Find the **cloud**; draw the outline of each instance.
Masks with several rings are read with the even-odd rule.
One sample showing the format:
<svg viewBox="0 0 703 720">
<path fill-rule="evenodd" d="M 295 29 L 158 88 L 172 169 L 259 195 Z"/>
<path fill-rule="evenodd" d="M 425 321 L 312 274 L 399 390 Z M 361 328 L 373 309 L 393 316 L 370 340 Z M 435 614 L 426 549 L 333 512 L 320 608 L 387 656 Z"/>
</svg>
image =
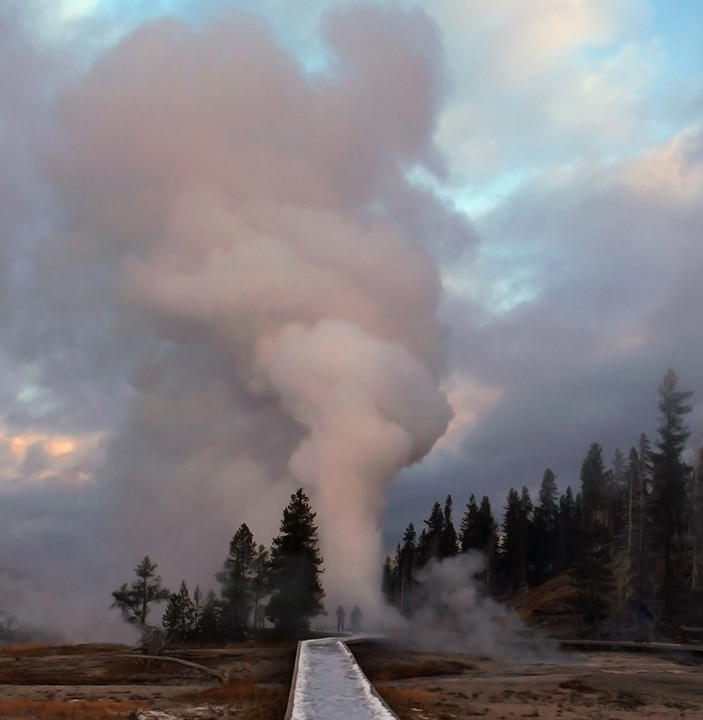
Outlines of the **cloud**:
<svg viewBox="0 0 703 720">
<path fill-rule="evenodd" d="M 585 154 L 616 153 L 643 147 L 648 140 L 647 115 L 653 110 L 648 104 L 649 93 L 657 74 L 658 49 L 647 33 L 652 11 L 647 2 L 601 2 L 597 0 L 567 3 L 544 0 L 527 4 L 506 0 L 497 2 L 453 3 L 433 3 L 433 11 L 444 32 L 456 94 L 451 105 L 442 116 L 438 136 L 439 145 L 451 153 L 453 173 L 474 190 L 495 179 L 495 174 L 524 173 L 547 162 L 570 160 Z"/>
<path fill-rule="evenodd" d="M 469 493 L 488 494 L 499 508 L 508 488 L 526 485 L 536 492 L 544 469 L 549 466 L 557 473 L 562 491 L 568 483 L 576 490 L 581 461 L 592 441 L 603 444 L 608 458 L 617 446 L 626 453 L 643 431 L 656 440 L 658 386 L 669 366 L 679 374 L 681 387 L 695 391 L 689 423 L 696 443 L 703 429 L 699 365 L 703 350 L 698 309 L 703 301 L 699 276 L 703 258 L 698 240 L 703 226 L 701 207 L 701 132 L 697 125 L 631 159 L 607 165 L 591 162 L 566 178 L 546 172 L 489 216 L 483 226 L 483 242 L 530 248 L 532 296 L 503 311 L 477 306 L 476 298 L 449 297 L 444 305 L 444 319 L 453 329 L 448 363 L 457 388 L 464 388 L 466 376 L 485 395 L 493 388 L 501 389 L 481 411 L 479 423 L 470 416 L 452 430 L 464 442 L 456 453 L 442 446 L 424 463 L 424 473 L 408 472 L 392 490 L 391 504 L 403 503 L 399 494 L 413 495 L 415 506 L 425 504 L 425 516 L 432 502 L 447 492 L 459 493 L 460 503 Z M 520 253 L 502 255 L 500 273 L 509 277 L 525 260 Z M 419 516 L 405 505 L 405 523 Z M 430 477 L 436 484 L 432 493 L 422 491 Z M 423 483 L 412 491 L 408 484 Z"/>
</svg>

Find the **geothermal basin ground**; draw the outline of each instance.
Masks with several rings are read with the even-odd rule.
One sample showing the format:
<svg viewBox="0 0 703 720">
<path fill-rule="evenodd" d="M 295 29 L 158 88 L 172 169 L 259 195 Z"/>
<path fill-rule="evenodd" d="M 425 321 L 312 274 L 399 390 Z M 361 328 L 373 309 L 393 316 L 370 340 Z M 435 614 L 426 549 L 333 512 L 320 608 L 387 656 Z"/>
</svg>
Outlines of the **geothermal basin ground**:
<svg viewBox="0 0 703 720">
<path fill-rule="evenodd" d="M 481 717 L 491 720 L 515 720 L 519 718 L 628 720 L 641 717 L 689 719 L 703 718 L 703 665 L 697 655 L 593 650 L 581 654 L 571 653 L 547 663 L 527 664 L 449 653 L 411 651 L 395 645 L 364 643 L 349 646 L 361 667 L 389 706 L 404 720 L 446 720 Z M 21 646 L 0 649 L 0 719 L 28 718 L 78 720 L 117 718 L 136 720 L 187 720 L 225 718 L 256 720 L 283 720 L 295 658 L 295 644 L 270 642 L 247 643 L 225 648 L 167 648 L 167 654 L 228 674 L 225 684 L 195 668 L 166 660 L 145 661 L 121 645 L 86 645 L 51 647 Z"/>
</svg>

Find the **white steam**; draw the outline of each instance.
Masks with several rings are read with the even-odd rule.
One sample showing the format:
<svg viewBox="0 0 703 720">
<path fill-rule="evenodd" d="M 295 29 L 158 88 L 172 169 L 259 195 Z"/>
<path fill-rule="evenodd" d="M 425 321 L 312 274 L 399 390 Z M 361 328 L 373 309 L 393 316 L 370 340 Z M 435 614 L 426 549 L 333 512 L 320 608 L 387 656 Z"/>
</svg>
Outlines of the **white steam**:
<svg viewBox="0 0 703 720">
<path fill-rule="evenodd" d="M 416 601 L 419 606 L 408 627 L 407 640 L 414 647 L 425 650 L 462 653 L 525 662 L 553 659 L 559 655 L 557 643 L 528 630 L 515 610 L 497 602 L 487 595 L 475 576 L 485 570 L 485 557 L 480 553 L 471 551 L 455 557 L 446 558 L 441 561 L 432 560 L 418 575 L 419 584 Z"/>
<path fill-rule="evenodd" d="M 399 469 L 423 457 L 445 430 L 452 411 L 428 366 L 436 329 L 432 317 L 437 295 L 437 276 L 429 258 L 388 225 L 368 222 L 366 228 L 345 222 L 327 212 L 276 206 L 225 208 L 224 201 L 201 192 L 178 203 L 157 252 L 147 261 L 132 260 L 124 266 L 130 296 L 152 309 L 207 325 L 228 349 L 238 373 L 252 394 L 274 395 L 282 410 L 306 430 L 287 463 L 294 480 L 311 493 L 317 510 L 326 569 L 325 584 L 339 599 L 351 598 L 377 607 L 381 559 L 379 530 L 384 504 L 384 491 Z M 185 268 L 178 259 L 186 246 L 190 250 L 191 261 Z"/>
<path fill-rule="evenodd" d="M 359 604 L 369 622 L 380 608 L 380 531 L 385 491 L 399 469 L 422 459 L 446 430 L 452 411 L 439 385 L 444 366 L 445 330 L 436 318 L 442 290 L 434 258 L 475 241 L 467 221 L 428 191 L 421 191 L 408 180 L 411 171 L 442 172 L 433 137 L 445 87 L 438 29 L 421 10 L 405 11 L 398 5 L 354 5 L 327 13 L 321 31 L 331 59 L 324 71 L 308 74 L 263 23 L 241 13 L 224 14 L 198 28 L 170 19 L 147 24 L 96 58 L 89 70 L 56 92 L 42 141 L 33 147 L 55 223 L 30 275 L 44 320 L 31 340 L 57 363 L 57 388 L 111 388 L 123 403 L 120 426 L 110 426 L 105 465 L 68 499 L 60 521 L 73 560 L 70 577 L 58 572 L 51 538 L 34 537 L 32 584 L 42 596 L 48 587 L 66 599 L 53 604 L 51 620 L 80 601 L 95 604 L 95 612 L 83 611 L 68 626 L 103 627 L 110 591 L 128 579 L 137 561 L 147 553 L 157 562 L 166 584 L 211 587 L 233 532 L 246 521 L 258 542 L 269 544 L 291 492 L 302 484 L 318 514 L 329 606 Z"/>
</svg>

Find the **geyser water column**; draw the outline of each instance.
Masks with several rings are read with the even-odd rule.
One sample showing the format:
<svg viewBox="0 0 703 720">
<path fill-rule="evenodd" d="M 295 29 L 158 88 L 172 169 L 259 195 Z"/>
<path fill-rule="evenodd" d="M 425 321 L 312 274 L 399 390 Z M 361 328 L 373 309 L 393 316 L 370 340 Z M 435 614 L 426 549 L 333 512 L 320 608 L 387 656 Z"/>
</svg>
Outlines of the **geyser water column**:
<svg viewBox="0 0 703 720">
<path fill-rule="evenodd" d="M 310 329 L 287 325 L 272 342 L 261 342 L 259 359 L 289 412 L 310 431 L 291 457 L 290 470 L 303 486 L 315 488 L 323 549 L 327 559 L 325 583 L 336 595 L 336 600 L 362 604 L 375 613 L 380 599 L 380 524 L 386 488 L 399 469 L 425 454 L 446 428 L 451 411 L 427 369 L 400 346 L 374 338 L 358 326 L 342 320 L 324 320 Z"/>
<path fill-rule="evenodd" d="M 441 354 L 441 332 L 435 317 L 438 283 L 431 261 L 393 228 L 379 222 L 364 229 L 323 212 L 297 208 L 227 207 L 216 196 L 201 192 L 183 199 L 171 220 L 171 233 L 157 257 L 147 262 L 132 260 L 127 268 L 131 293 L 170 314 L 208 324 L 229 348 L 238 374 L 253 393 L 276 395 L 282 409 L 307 431 L 288 462 L 292 477 L 311 494 L 318 521 L 325 564 L 324 585 L 332 601 L 363 604 L 367 618 L 377 615 L 380 598 L 380 532 L 385 490 L 399 469 L 423 457 L 445 430 L 452 413 L 432 365 Z M 195 245 L 200 251 L 209 245 L 196 262 L 182 263 L 183 248 Z"/>
</svg>

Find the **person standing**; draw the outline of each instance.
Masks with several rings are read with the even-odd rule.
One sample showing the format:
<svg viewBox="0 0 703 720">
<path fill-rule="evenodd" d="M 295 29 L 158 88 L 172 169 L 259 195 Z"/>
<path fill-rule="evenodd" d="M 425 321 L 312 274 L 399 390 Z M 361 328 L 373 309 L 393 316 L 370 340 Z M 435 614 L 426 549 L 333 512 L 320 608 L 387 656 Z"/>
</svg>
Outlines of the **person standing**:
<svg viewBox="0 0 703 720">
<path fill-rule="evenodd" d="M 361 630 L 361 622 L 362 612 L 357 604 L 353 609 L 350 616 L 351 622 L 351 629 L 353 633 L 359 633 Z"/>
<path fill-rule="evenodd" d="M 337 624 L 337 632 L 343 632 L 344 630 L 345 616 L 345 612 L 344 607 L 340 605 L 336 610 Z"/>
</svg>

